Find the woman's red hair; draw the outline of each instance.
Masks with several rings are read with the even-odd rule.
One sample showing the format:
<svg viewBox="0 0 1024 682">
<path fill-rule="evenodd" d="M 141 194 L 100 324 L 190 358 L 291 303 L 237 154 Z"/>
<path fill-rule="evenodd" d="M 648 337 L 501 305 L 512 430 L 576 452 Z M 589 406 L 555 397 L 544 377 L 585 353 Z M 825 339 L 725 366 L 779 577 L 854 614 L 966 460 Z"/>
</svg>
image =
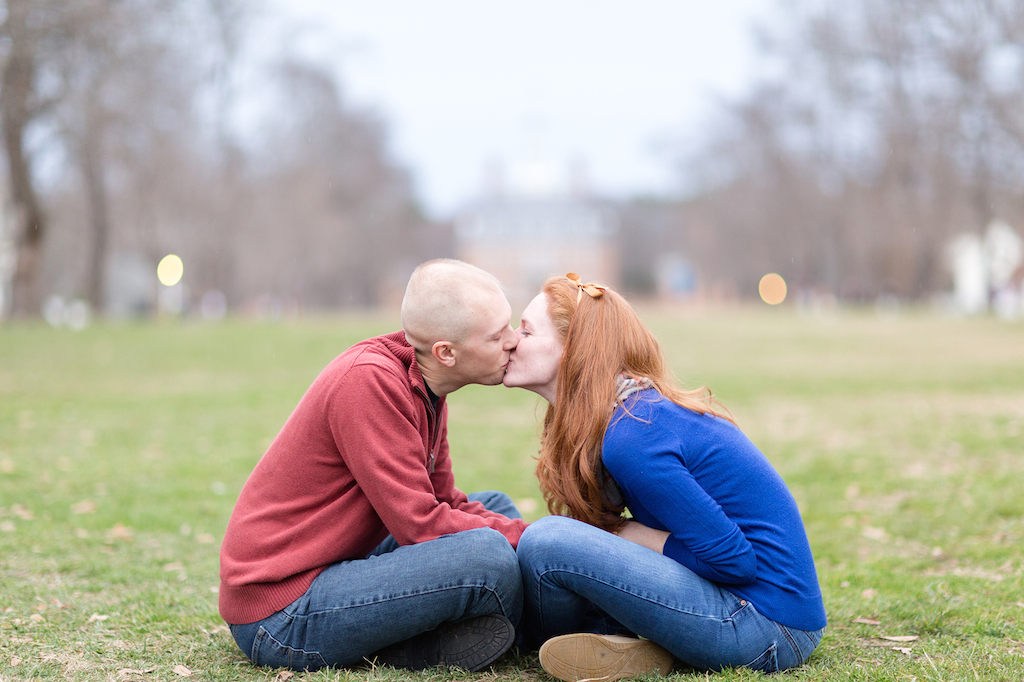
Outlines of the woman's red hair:
<svg viewBox="0 0 1024 682">
<path fill-rule="evenodd" d="M 547 279 L 542 288 L 547 300 L 547 311 L 564 346 L 558 372 L 555 404 L 549 406 L 544 419 L 537 476 L 550 513 L 566 515 L 613 532 L 621 525 L 623 507 L 614 505 L 604 493 L 601 459 L 602 442 L 616 401 L 616 378 L 622 372 L 634 378 L 647 377 L 662 396 L 684 407 L 700 413 L 711 413 L 733 421 L 730 414 L 716 401 L 707 387 L 689 391 L 676 388 L 659 343 L 622 296 L 609 288 L 597 299 L 584 292 L 577 302 L 579 287 L 564 276 Z"/>
</svg>

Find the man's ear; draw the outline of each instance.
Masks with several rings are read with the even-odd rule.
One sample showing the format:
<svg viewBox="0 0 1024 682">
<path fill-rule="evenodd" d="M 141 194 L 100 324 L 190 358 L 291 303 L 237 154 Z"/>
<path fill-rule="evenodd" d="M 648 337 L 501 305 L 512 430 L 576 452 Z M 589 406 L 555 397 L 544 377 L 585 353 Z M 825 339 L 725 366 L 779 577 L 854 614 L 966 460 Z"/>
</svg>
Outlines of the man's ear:
<svg viewBox="0 0 1024 682">
<path fill-rule="evenodd" d="M 431 353 L 436 360 L 443 365 L 450 368 L 454 366 L 456 361 L 456 351 L 452 342 L 448 341 L 436 341 L 431 348 Z"/>
</svg>

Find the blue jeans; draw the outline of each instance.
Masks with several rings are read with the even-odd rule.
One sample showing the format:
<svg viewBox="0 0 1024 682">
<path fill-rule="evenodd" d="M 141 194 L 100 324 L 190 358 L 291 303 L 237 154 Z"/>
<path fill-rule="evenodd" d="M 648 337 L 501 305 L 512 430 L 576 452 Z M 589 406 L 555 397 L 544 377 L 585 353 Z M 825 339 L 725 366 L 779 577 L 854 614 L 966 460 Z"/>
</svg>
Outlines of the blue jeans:
<svg viewBox="0 0 1024 682">
<path fill-rule="evenodd" d="M 696 574 L 670 558 L 582 522 L 559 516 L 549 516 L 530 524 L 520 541 L 517 552 L 523 574 L 525 603 L 523 630 L 541 640 L 578 631 L 606 634 L 636 634 L 656 642 L 686 664 L 695 668 L 717 670 L 726 667 L 745 667 L 770 673 L 800 665 L 819 644 L 823 631 L 806 632 L 781 625 L 760 614 L 752 604 Z"/>
<path fill-rule="evenodd" d="M 241 650 L 257 665 L 305 670 L 357 664 L 381 649 L 446 623 L 499 612 L 517 626 L 522 614 L 522 584 L 516 554 L 504 535 L 488 527 L 459 532 L 415 545 L 400 546 L 390 536 L 366 558 L 344 561 L 330 566 L 315 579 L 304 595 L 282 610 L 256 623 L 229 626 Z M 513 518 L 522 518 L 509 497 L 497 491 L 469 495 L 470 499 L 482 502 L 488 509 Z"/>
</svg>

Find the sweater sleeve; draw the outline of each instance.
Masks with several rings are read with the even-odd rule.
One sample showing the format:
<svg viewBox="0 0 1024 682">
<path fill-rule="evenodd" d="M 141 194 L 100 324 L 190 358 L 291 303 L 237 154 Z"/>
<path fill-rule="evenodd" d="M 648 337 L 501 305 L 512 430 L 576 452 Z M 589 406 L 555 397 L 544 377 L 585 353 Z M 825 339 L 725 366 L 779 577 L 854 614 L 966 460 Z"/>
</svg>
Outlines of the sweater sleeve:
<svg viewBox="0 0 1024 682">
<path fill-rule="evenodd" d="M 524 522 L 486 511 L 482 505 L 463 502 L 465 496 L 454 487 L 444 432 L 439 435 L 441 446 L 437 456 L 433 480 L 428 468 L 422 429 L 426 428 L 423 415 L 406 379 L 374 365 L 355 366 L 330 395 L 327 413 L 331 431 L 339 452 L 359 486 L 387 529 L 401 545 L 420 543 L 445 535 L 474 528 L 490 527 L 502 533 L 515 548 L 525 526 Z M 437 480 L 451 481 L 440 494 L 434 487 Z"/>
<path fill-rule="evenodd" d="M 740 585 L 753 582 L 757 576 L 757 560 L 753 548 L 737 524 L 727 516 L 720 505 L 707 493 L 687 467 L 676 437 L 658 424 L 657 419 L 642 421 L 627 416 L 619 420 L 604 442 L 603 462 L 627 498 L 640 501 L 646 513 L 636 517 L 639 522 L 671 532 L 662 552 L 702 577 L 718 583 Z"/>
</svg>

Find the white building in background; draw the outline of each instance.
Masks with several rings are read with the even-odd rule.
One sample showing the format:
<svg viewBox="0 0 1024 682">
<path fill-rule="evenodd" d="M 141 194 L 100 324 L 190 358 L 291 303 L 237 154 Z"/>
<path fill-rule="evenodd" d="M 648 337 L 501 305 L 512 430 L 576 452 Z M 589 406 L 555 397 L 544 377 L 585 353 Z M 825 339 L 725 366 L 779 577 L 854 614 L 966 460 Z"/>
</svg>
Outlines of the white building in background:
<svg viewBox="0 0 1024 682">
<path fill-rule="evenodd" d="M 961 234 L 950 242 L 949 248 L 954 287 L 953 297 L 957 310 L 965 314 L 972 315 L 986 311 L 988 307 L 988 274 L 985 262 L 985 254 L 981 237 L 974 234 Z"/>
<path fill-rule="evenodd" d="M 534 155 L 513 168 L 511 188 L 506 189 L 502 169 L 492 164 L 485 173 L 485 196 L 461 211 L 455 220 L 455 240 L 458 257 L 495 275 L 505 286 L 514 307 L 520 307 L 535 296 L 544 280 L 549 276 L 577 272 L 584 280 L 618 286 L 620 269 L 616 245 L 619 218 L 612 208 L 588 196 L 584 169 L 581 163 L 572 164 L 561 185 L 556 165 L 543 156 Z"/>
<path fill-rule="evenodd" d="M 1016 231 L 1004 222 L 996 221 L 989 225 L 983 236 L 967 233 L 954 238 L 949 245 L 949 253 L 954 283 L 953 300 L 958 311 L 970 315 L 986 312 L 991 307 L 1003 319 L 1014 319 L 1024 316 L 1024 241 Z"/>
</svg>

